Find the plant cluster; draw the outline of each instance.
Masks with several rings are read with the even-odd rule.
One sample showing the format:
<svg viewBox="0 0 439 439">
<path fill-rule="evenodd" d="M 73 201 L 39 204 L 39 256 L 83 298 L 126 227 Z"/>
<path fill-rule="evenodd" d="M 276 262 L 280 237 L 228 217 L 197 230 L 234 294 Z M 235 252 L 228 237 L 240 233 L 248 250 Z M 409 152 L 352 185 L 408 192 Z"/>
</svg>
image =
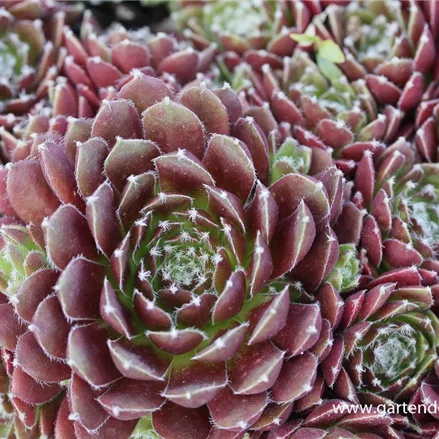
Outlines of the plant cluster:
<svg viewBox="0 0 439 439">
<path fill-rule="evenodd" d="M 439 10 L 436 1 L 283 1 L 171 1 L 174 33 L 154 33 L 148 28 L 132 30 L 117 24 L 102 30 L 91 13 L 72 3 L 26 0 L 0 2 L 0 140 L 2 165 L 0 179 L 0 436 L 10 439 L 439 439 L 439 412 L 396 414 L 398 404 L 439 405 L 439 63 Z M 351 410 L 366 405 L 373 407 L 366 413 Z"/>
</svg>

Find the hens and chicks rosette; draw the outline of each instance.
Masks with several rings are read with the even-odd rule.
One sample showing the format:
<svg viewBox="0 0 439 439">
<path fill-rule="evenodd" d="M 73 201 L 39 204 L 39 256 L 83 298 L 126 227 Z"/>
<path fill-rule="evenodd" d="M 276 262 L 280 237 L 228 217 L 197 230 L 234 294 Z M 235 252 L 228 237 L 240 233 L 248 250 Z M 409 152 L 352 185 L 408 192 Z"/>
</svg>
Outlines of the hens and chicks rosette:
<svg viewBox="0 0 439 439">
<path fill-rule="evenodd" d="M 10 378 L 10 391 L 3 404 L 15 406 L 15 425 L 34 428 L 36 437 L 46 428 L 42 414 L 49 405 L 60 404 L 54 424 L 55 433 L 87 438 L 95 432 L 102 437 L 130 437 L 139 419 L 151 412 L 154 429 L 163 437 L 204 437 L 252 428 L 266 430 L 290 414 L 294 404 L 314 388 L 319 363 L 327 353 L 332 338 L 329 320 L 323 320 L 319 305 L 294 282 L 294 271 L 313 255 L 320 265 L 304 267 L 312 277 L 324 280 L 335 266 L 339 253 L 337 238 L 330 225 L 340 216 L 343 193 L 341 172 L 332 167 L 313 177 L 289 173 L 266 188 L 269 165 L 268 142 L 251 120 L 244 119 L 238 96 L 227 87 L 214 93 L 204 85 L 187 87 L 176 97 L 160 79 L 138 74 L 121 89 L 116 99 L 103 102 L 85 141 L 76 142 L 75 161 L 63 140 L 49 138 L 38 144 L 27 159 L 9 165 L 6 170 L 5 207 L 11 216 L 4 219 L 2 271 L 5 296 L 2 313 L 5 370 Z M 159 102 L 149 106 L 135 94 L 142 83 L 148 87 L 150 100 Z M 248 136 L 247 143 L 231 136 L 228 113 L 238 118 L 232 129 L 241 137 Z"/>
<path fill-rule="evenodd" d="M 439 400 L 439 345 L 437 244 L 439 236 L 438 95 L 434 62 L 439 25 L 439 9 L 434 2 L 227 2 L 183 2 L 174 19 L 185 28 L 184 37 L 125 30 L 118 25 L 100 32 L 91 14 L 85 13 L 78 37 L 64 23 L 77 9 L 47 2 L 6 2 L 2 53 L 10 69 L 2 89 L 2 157 L 8 164 L 1 172 L 0 345 L 0 433 L 8 439 L 405 439 L 434 438 L 439 430 L 439 414 L 391 415 L 391 408 L 400 403 L 431 404 Z M 22 46 L 36 31 L 40 36 L 32 58 Z M 361 404 L 375 406 L 369 413 L 350 413 L 339 410 Z M 237 22 L 239 17 L 249 24 L 242 33 Z M 379 404 L 389 406 L 388 415 L 375 409 Z"/>
</svg>

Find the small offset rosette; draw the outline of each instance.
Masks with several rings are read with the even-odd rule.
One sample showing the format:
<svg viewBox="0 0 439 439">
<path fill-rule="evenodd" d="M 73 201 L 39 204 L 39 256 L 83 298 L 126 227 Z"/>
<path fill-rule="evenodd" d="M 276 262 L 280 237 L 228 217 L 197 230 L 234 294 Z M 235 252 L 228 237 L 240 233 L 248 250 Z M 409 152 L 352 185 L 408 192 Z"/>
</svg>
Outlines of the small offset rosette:
<svg viewBox="0 0 439 439">
<path fill-rule="evenodd" d="M 207 47 L 213 42 L 217 43 L 221 50 L 229 51 L 241 55 L 245 55 L 250 59 L 264 53 L 275 61 L 292 54 L 296 44 L 289 36 L 292 32 L 304 32 L 313 14 L 321 11 L 321 7 L 316 1 L 312 4 L 306 4 L 302 1 L 292 2 L 272 2 L 264 0 L 260 2 L 250 1 L 235 1 L 189 2 L 181 1 L 177 2 L 172 18 L 185 37 L 193 41 L 194 45 L 201 48 Z"/>
<path fill-rule="evenodd" d="M 401 137 L 394 144 L 390 145 L 384 153 L 377 157 L 369 153 L 364 154 L 356 169 L 353 200 L 357 207 L 367 211 L 363 224 L 359 224 L 361 232 L 361 243 L 364 274 L 368 276 L 374 276 L 388 270 L 415 266 L 420 268 L 424 285 L 435 285 L 438 272 L 435 261 L 439 232 L 437 224 L 438 170 L 437 164 L 417 164 L 417 158 L 413 146 Z"/>
<path fill-rule="evenodd" d="M 371 404 L 375 406 L 406 402 L 412 398 L 426 376 L 433 371 L 437 355 L 439 322 L 436 316 L 431 310 L 433 300 L 431 288 L 422 285 L 422 278 L 416 267 L 388 272 L 372 281 L 366 289 L 350 295 L 345 301 L 343 311 L 340 319 L 340 297 L 328 290 L 317 299 L 326 304 L 322 309 L 323 316 L 337 323 L 331 351 L 322 364 L 321 369 L 326 383 L 339 398 L 354 404 Z"/>
<path fill-rule="evenodd" d="M 230 65 L 230 74 L 232 87 L 239 91 L 246 103 L 246 115 L 255 119 L 267 136 L 274 130 L 278 129 L 282 134 L 283 138 L 292 137 L 301 149 L 295 154 L 300 158 L 308 154 L 308 161 L 287 163 L 285 159 L 275 165 L 279 168 L 310 169 L 312 173 L 325 168 L 332 163 L 332 157 L 337 166 L 347 177 L 351 177 L 357 164 L 366 150 L 379 155 L 387 145 L 406 132 L 402 124 L 404 113 L 394 105 L 377 106 L 373 95 L 362 78 L 350 81 L 338 64 L 327 61 L 330 67 L 314 59 L 319 56 L 316 48 L 311 55 L 297 47 L 292 57 L 284 57 L 279 66 L 273 66 L 266 60 L 260 59 L 261 68 L 249 62 L 238 58 L 237 65 Z M 227 65 L 227 53 L 222 59 Z"/>
</svg>

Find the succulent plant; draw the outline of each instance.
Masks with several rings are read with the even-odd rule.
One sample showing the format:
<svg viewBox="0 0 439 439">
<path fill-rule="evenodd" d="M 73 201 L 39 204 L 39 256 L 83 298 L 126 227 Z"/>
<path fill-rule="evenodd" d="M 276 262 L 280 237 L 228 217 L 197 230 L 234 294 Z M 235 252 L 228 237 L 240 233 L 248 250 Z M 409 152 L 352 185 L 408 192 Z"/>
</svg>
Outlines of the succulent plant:
<svg viewBox="0 0 439 439">
<path fill-rule="evenodd" d="M 364 78 L 369 88 L 379 104 L 394 106 L 407 113 L 416 108 L 422 100 L 429 99 L 436 87 L 437 74 L 430 75 L 434 68 L 436 53 L 435 41 L 439 31 L 434 14 L 435 2 L 388 2 L 380 0 L 374 0 L 369 2 L 351 2 L 347 5 L 331 5 L 322 13 L 314 17 L 311 27 L 314 32 L 324 38 L 332 38 L 345 49 L 346 61 L 340 65 L 350 80 Z"/>
<path fill-rule="evenodd" d="M 122 87 L 117 99 L 104 101 L 92 123 L 72 119 L 65 137 L 36 136 L 29 157 L 3 169 L 2 225 L 2 294 L 0 337 L 9 390 L 3 394 L 3 405 L 13 419 L 15 434 L 27 426 L 26 434 L 77 437 L 142 437 L 152 425 L 157 434 L 164 439 L 242 437 L 248 428 L 264 431 L 287 420 L 294 406 L 313 406 L 323 384 L 316 367 L 330 350 L 331 326 L 309 294 L 322 286 L 338 262 L 339 244 L 332 228 L 337 222 L 343 201 L 343 180 L 333 166 L 313 176 L 290 172 L 270 184 L 269 142 L 254 120 L 246 119 L 238 96 L 228 87 L 213 92 L 204 84 L 187 87 L 176 96 L 162 80 L 139 73 Z M 45 424 L 45 408 L 55 414 Z"/>
<path fill-rule="evenodd" d="M 418 107 L 417 126 L 425 124 L 416 135 L 421 154 L 429 160 L 435 160 L 436 154 L 437 126 L 431 117 L 434 106 L 438 103 L 436 72 L 432 73 L 435 56 L 435 40 L 438 30 L 435 19 L 434 2 L 386 2 L 376 0 L 369 2 L 358 1 L 339 4 L 295 3 L 291 7 L 300 9 L 304 14 L 297 29 L 289 28 L 289 35 L 299 47 L 292 46 L 289 52 L 279 53 L 246 43 L 240 49 L 224 46 L 226 52 L 217 60 L 226 77 L 237 90 L 244 90 L 251 105 L 260 106 L 268 101 L 278 123 L 285 122 L 302 126 L 295 128 L 299 142 L 304 145 L 327 146 L 333 149 L 338 165 L 346 174 L 350 173 L 364 150 L 381 150 L 399 136 L 411 136 L 415 125 L 408 114 Z M 216 21 L 232 23 L 219 13 L 223 8 L 231 13 L 238 6 L 233 3 L 227 4 L 188 2 L 185 26 L 196 28 L 199 34 L 201 30 L 197 25 L 205 19 L 208 24 L 206 11 L 217 9 Z M 317 52 L 311 57 L 301 51 L 312 52 L 316 42 L 327 44 L 328 59 L 322 59 Z M 250 2 L 240 2 L 239 6 L 266 13 L 268 2 L 255 6 Z M 334 57 L 334 51 L 328 47 L 332 44 L 344 58 Z M 279 11 L 286 7 L 284 3 L 276 3 Z"/>
<path fill-rule="evenodd" d="M 347 178 L 351 176 L 364 151 L 382 152 L 387 144 L 406 132 L 402 126 L 403 112 L 389 105 L 380 111 L 363 78 L 350 83 L 336 62 L 330 61 L 333 46 L 336 55 L 339 49 L 337 45 L 331 43 L 325 53 L 316 49 L 317 62 L 313 61 L 314 56 L 297 48 L 291 58 L 278 59 L 279 63 L 274 63 L 265 55 L 260 53 L 252 58 L 251 62 L 224 54 L 219 60 L 226 77 L 252 109 L 248 112 L 257 119 L 259 125 L 269 130 L 280 126 L 302 146 L 310 147 L 315 155 L 331 156 L 335 159 L 335 163 Z"/>
<path fill-rule="evenodd" d="M 249 56 L 256 51 L 265 49 L 271 53 L 280 56 L 290 56 L 297 44 L 288 37 L 291 32 L 303 33 L 309 21 L 311 13 L 302 1 L 292 2 L 267 0 L 259 1 L 250 0 L 246 1 L 182 1 L 170 4 L 174 10 L 173 19 L 176 24 L 183 32 L 185 37 L 190 39 L 200 47 L 206 47 L 212 42 L 217 42 L 222 50 L 232 51 L 238 54 Z M 321 11 L 320 6 L 316 3 L 308 6 L 315 11 Z"/>
<path fill-rule="evenodd" d="M 431 286 L 435 287 L 437 280 L 436 250 L 437 246 L 436 165 L 419 165 L 419 157 L 414 146 L 398 136 L 412 132 L 402 125 L 403 111 L 387 105 L 384 109 L 381 102 L 374 103 L 366 82 L 361 79 L 350 83 L 342 73 L 343 64 L 325 69 L 325 65 L 314 63 L 306 53 L 297 50 L 291 60 L 285 59 L 281 62 L 292 67 L 281 70 L 281 64 L 272 61 L 273 57 L 260 53 L 245 64 L 238 57 L 227 54 L 223 56 L 224 63 L 233 73 L 231 84 L 247 99 L 248 111 L 266 131 L 277 128 L 293 138 L 288 143 L 294 161 L 280 159 L 273 170 L 308 172 L 310 152 L 318 148 L 331 152 L 347 178 L 352 177 L 355 191 L 351 201 L 344 204 L 343 211 L 334 229 L 340 244 L 340 257 L 328 280 L 334 285 L 317 291 L 316 297 L 324 307 L 336 296 L 339 309 L 343 302 L 333 288 L 343 292 L 343 283 L 348 293 L 357 288 L 357 282 L 368 289 L 346 299 L 346 313 L 358 312 L 347 325 L 346 321 L 335 331 L 333 351 L 323 360 L 321 367 L 326 383 L 339 398 L 356 403 L 393 404 L 395 400 L 407 400 L 420 392 L 421 381 L 432 371 L 437 354 L 437 318 L 432 312 L 433 300 Z M 410 430 L 406 437 L 432 436 L 433 426 L 403 421 L 396 430 Z M 426 147 L 424 138 L 416 139 L 416 144 L 424 159 L 434 160 L 437 134 L 430 136 Z M 366 297 L 375 308 L 370 314 L 357 308 L 357 299 Z M 272 436 L 296 437 L 286 427 L 272 430 Z M 356 252 L 358 244 L 361 253 L 363 276 L 359 279 Z M 392 289 L 387 298 L 377 303 L 378 293 L 388 288 Z M 355 351 L 361 373 L 352 366 L 351 352 Z M 394 430 L 386 427 L 384 437 L 401 437 Z M 358 328 L 364 329 L 357 347 L 353 348 Z M 331 313 L 323 312 L 323 317 L 329 320 L 331 315 L 339 315 L 334 307 Z M 355 134 L 353 113 L 357 116 L 359 130 Z M 337 120 L 346 110 L 348 123 Z M 297 430 L 297 438 L 306 437 L 307 431 Z M 423 105 L 432 113 L 434 105 L 428 101 Z M 337 276 L 344 271 L 346 279 L 337 281 Z M 383 288 L 376 286 L 386 282 L 394 283 Z M 316 437 L 324 437 L 329 433 L 320 431 Z M 433 117 L 424 110 L 422 118 Z M 347 133 L 350 137 L 346 142 L 342 141 Z M 347 343 L 351 343 L 352 351 L 346 348 Z M 390 224 L 381 223 L 388 217 Z M 332 381 L 332 372 L 338 376 Z M 307 103 L 313 99 L 314 107 Z M 379 116 L 378 107 L 384 110 Z M 375 363 L 374 356 L 381 354 Z M 334 88 L 328 92 L 328 84 Z M 390 368 L 392 361 L 395 369 Z"/>
<path fill-rule="evenodd" d="M 411 413 L 406 416 L 391 414 L 398 403 L 439 404 L 439 265 L 437 258 L 439 238 L 439 107 L 436 53 L 439 17 L 435 1 L 181 1 L 170 6 L 181 34 L 151 33 L 150 29 L 128 30 L 117 24 L 102 30 L 88 10 L 75 34 L 67 25 L 78 18 L 79 7 L 63 3 L 24 1 L 0 2 L 0 57 L 5 79 L 0 82 L 2 160 L 12 162 L 0 170 L 0 437 L 15 439 L 439 439 L 439 413 Z M 369 405 L 369 413 L 342 411 Z"/>
<path fill-rule="evenodd" d="M 435 166 L 426 167 L 428 176 L 422 178 L 424 165 L 413 166 L 420 161 L 414 146 L 397 135 L 406 133 L 402 124 L 402 111 L 388 105 L 383 114 L 377 114 L 376 106 L 363 81 L 349 82 L 336 65 L 332 65 L 337 73 L 332 77 L 332 88 L 328 90 L 328 78 L 317 64 L 305 52 L 297 51 L 291 60 L 284 60 L 286 67 L 282 72 L 264 64 L 258 73 L 256 65 L 252 67 L 244 65 L 238 69 L 235 85 L 247 99 L 249 107 L 247 111 L 267 132 L 278 128 L 295 139 L 289 140 L 290 159 L 282 157 L 282 147 L 278 150 L 279 158 L 273 161 L 274 176 L 281 172 L 309 171 L 310 157 L 334 155 L 335 163 L 354 184 L 354 193 L 351 202 L 347 201 L 335 228 L 340 244 L 356 246 L 362 241 L 362 257 L 366 275 L 374 276 L 386 270 L 425 263 L 426 267 L 430 267 L 436 251 L 436 211 Z M 421 130 L 415 140 L 418 151 L 424 151 L 424 158 L 428 156 L 427 151 L 432 151 L 434 138 L 428 137 L 429 145 L 425 145 Z M 430 284 L 435 283 L 435 274 L 428 268 L 422 274 L 430 279 Z M 351 265 L 345 261 L 352 269 L 358 261 L 355 256 Z M 350 277 L 353 281 L 357 277 L 354 269 Z M 246 83 L 249 79 L 254 87 L 249 87 Z M 383 218 L 385 211 L 390 215 Z M 402 228 L 408 229 L 403 234 Z"/>
<path fill-rule="evenodd" d="M 38 96 L 39 103 L 30 109 L 29 114 L 18 119 L 11 114 L 3 116 L 4 129 L 2 133 L 5 160 L 17 161 L 27 156 L 31 148 L 33 135 L 48 132 L 63 136 L 66 132 L 69 117 L 80 118 L 94 118 L 102 100 L 114 98 L 121 88 L 137 75 L 144 74 L 164 79 L 171 88 L 177 92 L 186 84 L 196 79 L 197 73 L 209 71 L 215 51 L 213 46 L 203 51 L 195 51 L 188 42 L 178 42 L 173 36 L 162 33 L 153 34 L 147 27 L 130 32 L 121 25 L 116 24 L 104 31 L 100 31 L 90 11 L 85 11 L 79 37 L 67 26 L 63 27 L 58 23 L 57 46 L 62 45 L 57 63 L 59 68 L 49 69 L 48 77 L 39 88 L 44 91 L 44 95 Z"/>
<path fill-rule="evenodd" d="M 291 4 L 280 2 L 258 2 L 256 7 L 250 2 L 191 2 L 179 12 L 183 18 L 181 27 L 186 29 L 186 36 L 202 35 L 201 41 L 210 40 L 222 35 L 222 28 L 230 26 L 230 33 L 222 47 L 225 51 L 231 51 L 240 56 L 254 68 L 256 63 L 260 68 L 264 62 L 276 69 L 282 68 L 282 56 L 290 56 L 296 52 L 296 41 L 305 51 L 310 51 L 316 39 L 328 44 L 333 41 L 338 44 L 345 58 L 339 61 L 340 69 L 330 65 L 327 61 L 319 66 L 326 75 L 338 75 L 341 69 L 350 83 L 360 80 L 361 88 L 360 95 L 371 94 L 382 113 L 389 105 L 401 111 L 400 117 L 416 108 L 422 102 L 437 99 L 437 73 L 429 74 L 434 68 L 436 50 L 434 41 L 439 31 L 436 24 L 434 2 L 389 2 L 374 0 L 370 1 L 334 2 L 295 2 Z M 234 25 L 234 17 L 255 16 L 251 26 L 259 37 L 254 40 L 260 43 L 265 32 L 265 44 L 255 44 L 248 36 L 250 32 L 244 32 L 242 37 L 233 34 L 244 27 Z M 276 18 L 267 21 L 261 18 L 268 11 L 274 12 Z M 338 93 L 333 101 L 343 101 L 342 93 L 347 92 L 334 87 Z M 263 33 L 253 22 L 267 23 Z M 405 131 L 413 130 L 413 124 L 407 118 Z M 289 18 L 292 22 L 288 28 L 279 29 L 279 22 L 284 27 Z M 266 41 L 281 41 L 274 49 Z M 239 8 L 248 8 L 247 14 L 239 14 Z M 293 43 L 287 44 L 287 36 L 293 36 Z M 263 100 L 271 101 L 271 91 Z M 366 111 L 370 114 L 373 109 L 368 105 Z M 351 103 L 348 110 L 357 105 Z M 238 62 L 229 54 L 234 63 Z"/>
<path fill-rule="evenodd" d="M 305 438 L 336 437 L 343 432 L 345 438 L 369 438 L 368 433 L 375 433 L 377 438 L 432 438 L 437 430 L 436 412 L 429 416 L 422 416 L 422 408 L 412 416 L 407 410 L 405 415 L 398 404 L 406 403 L 419 404 L 432 404 L 436 398 L 437 379 L 434 374 L 438 364 L 439 330 L 439 320 L 433 309 L 433 296 L 431 287 L 423 285 L 422 270 L 412 267 L 388 271 L 375 278 L 362 290 L 350 293 L 345 300 L 330 282 L 323 285 L 315 295 L 320 304 L 323 319 L 329 322 L 334 337 L 330 340 L 331 350 L 325 352 L 318 370 L 325 382 L 320 393 L 314 393 L 313 405 L 304 407 L 306 419 L 298 424 L 294 420 L 272 431 L 273 435 L 266 437 Z M 345 405 L 349 410 L 343 412 Z M 296 436 L 291 434 L 297 430 Z"/>
<path fill-rule="evenodd" d="M 421 276 L 415 267 L 388 272 L 373 280 L 367 288 L 349 296 L 345 302 L 345 309 L 338 331 L 334 335 L 334 342 L 331 352 L 322 364 L 323 375 L 326 382 L 340 398 L 354 403 L 379 404 L 382 398 L 395 402 L 408 401 L 423 379 L 433 369 L 437 356 L 439 323 L 438 319 L 430 310 L 432 303 L 432 295 L 429 287 L 422 286 Z"/>
<path fill-rule="evenodd" d="M 75 22 L 82 12 L 80 5 L 45 1 L 37 2 L 29 1 L 1 2 L 0 9 L 0 60 L 2 67 L 0 87 L 0 127 L 11 129 L 18 124 L 26 113 L 33 110 L 36 104 L 47 97 L 47 91 L 48 83 L 58 74 L 63 54 L 59 51 L 61 44 L 63 24 Z"/>
<path fill-rule="evenodd" d="M 65 33 L 66 45 L 68 53 L 64 66 L 64 72 L 73 85 L 77 87 L 80 95 L 84 97 L 91 109 L 78 109 L 79 115 L 83 117 L 93 117 L 101 99 L 112 99 L 119 89 L 132 79 L 134 72 L 138 70 L 142 73 L 152 76 L 158 76 L 165 80 L 175 91 L 179 91 L 182 86 L 196 79 L 197 73 L 206 71 L 210 66 L 215 54 L 214 46 L 210 46 L 204 51 L 197 51 L 186 41 L 178 41 L 173 36 L 162 33 L 154 34 L 147 28 L 143 28 L 133 31 L 126 30 L 123 26 L 116 24 L 102 32 L 96 27 L 91 16 L 87 16 L 82 24 L 80 32 L 80 40 L 71 30 Z"/>
<path fill-rule="evenodd" d="M 375 159 L 371 153 L 366 153 L 359 163 L 355 176 L 355 192 L 353 199 L 360 209 L 366 209 L 369 213 L 365 218 L 363 223 L 358 223 L 353 229 L 361 229 L 361 244 L 363 248 L 363 267 L 367 275 L 375 276 L 392 269 L 416 266 L 420 267 L 424 284 L 429 285 L 436 283 L 437 270 L 436 261 L 439 235 L 437 202 L 438 192 L 438 175 L 439 169 L 437 164 L 416 164 L 416 149 L 404 139 L 400 138 Z"/>
<path fill-rule="evenodd" d="M 437 164 L 419 164 L 415 147 L 401 138 L 376 157 L 367 150 L 356 168 L 353 200 L 357 207 L 370 212 L 363 218 L 350 216 L 350 225 L 344 235 L 342 227 L 337 229 L 339 242 L 349 239 L 360 245 L 362 276 L 359 283 L 362 290 L 347 297 L 340 326 L 334 329 L 334 348 L 321 365 L 326 382 L 338 397 L 354 403 L 391 406 L 397 403 L 410 401 L 414 404 L 433 402 L 435 384 L 434 369 L 437 360 L 439 327 L 436 308 L 438 267 L 436 258 L 438 233 L 437 226 Z M 395 420 L 408 438 L 433 437 L 438 425 L 426 416 L 415 413 L 413 421 L 405 418 Z M 330 308 L 323 308 L 323 318 L 338 315 L 340 297 L 332 292 L 316 298 Z"/>
</svg>

